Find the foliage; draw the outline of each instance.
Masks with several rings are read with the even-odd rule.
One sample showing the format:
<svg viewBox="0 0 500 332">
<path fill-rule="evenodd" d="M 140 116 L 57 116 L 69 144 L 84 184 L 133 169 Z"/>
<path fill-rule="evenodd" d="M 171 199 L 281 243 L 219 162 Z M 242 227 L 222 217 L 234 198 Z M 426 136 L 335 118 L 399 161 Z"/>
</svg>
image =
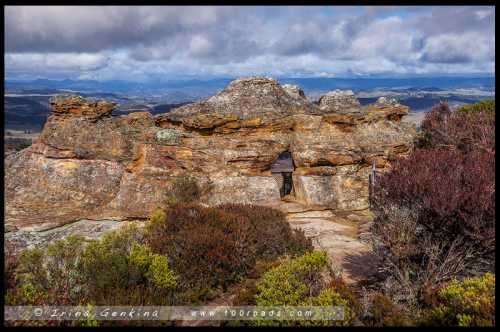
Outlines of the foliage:
<svg viewBox="0 0 500 332">
<path fill-rule="evenodd" d="M 166 257 L 153 253 L 149 247 L 139 243 L 142 236 L 140 230 L 131 226 L 105 234 L 100 240 L 84 241 L 82 237 L 70 236 L 52 243 L 45 249 L 38 249 L 25 250 L 20 256 L 19 261 L 11 273 L 14 277 L 14 282 L 10 284 L 8 294 L 9 304 L 33 304 L 84 305 L 88 304 L 107 305 L 167 304 L 171 302 L 171 290 L 177 285 L 177 277 L 170 268 Z"/>
<path fill-rule="evenodd" d="M 450 245 L 450 240 L 459 239 L 475 248 L 475 258 L 494 264 L 495 232 L 495 161 L 485 152 L 476 151 L 466 154 L 448 150 L 417 150 L 414 154 L 395 163 L 392 171 L 379 177 L 372 198 L 378 215 L 379 235 L 383 236 L 388 220 L 383 220 L 391 217 L 385 212 L 390 206 L 397 206 L 403 209 L 409 209 L 413 211 L 412 216 L 420 233 L 428 235 L 434 242 Z M 385 243 L 390 246 L 391 239 L 386 238 Z"/>
<path fill-rule="evenodd" d="M 489 112 L 495 112 L 495 100 L 483 100 L 476 103 L 463 105 L 456 111 L 464 113 L 471 112 L 480 112 L 484 111 Z"/>
<path fill-rule="evenodd" d="M 291 229 L 284 213 L 279 210 L 263 206 L 258 207 L 247 204 L 225 204 L 218 207 L 226 212 L 242 216 L 248 219 L 249 224 L 248 233 L 251 242 L 255 243 L 255 255 L 261 259 L 273 259 L 285 253 L 300 253 L 313 250 L 311 239 L 306 238 L 303 231 Z"/>
<path fill-rule="evenodd" d="M 422 124 L 423 138 L 418 143 L 418 148 L 412 155 L 395 160 L 389 172 L 379 175 L 370 196 L 372 208 L 376 215 L 372 229 L 374 250 L 381 262 L 379 270 L 383 283 L 383 293 L 396 303 L 403 304 L 417 316 L 421 313 L 424 304 L 434 301 L 434 290 L 455 277 L 459 278 L 495 269 L 495 124 L 494 111 L 486 109 L 493 104 L 476 105 L 468 111 L 451 111 L 446 103 L 439 103 L 426 117 Z"/>
<path fill-rule="evenodd" d="M 370 315 L 362 321 L 367 326 L 380 327 L 389 326 L 410 326 L 414 325 L 414 323 L 403 310 L 393 303 L 390 298 L 380 293 L 375 293 L 372 297 L 370 305 Z"/>
<path fill-rule="evenodd" d="M 157 287 L 167 289 L 175 287 L 177 283 L 177 278 L 175 274 L 170 270 L 167 257 L 158 254 L 154 254 L 150 256 L 151 260 L 149 268 L 147 274 L 148 279 Z"/>
<path fill-rule="evenodd" d="M 191 289 L 191 293 L 197 293 L 201 298 L 211 293 L 208 289 L 221 287 L 225 289 L 248 274 L 258 259 L 273 259 L 282 254 L 288 253 L 292 254 L 301 253 L 311 248 L 305 239 L 304 235 L 291 230 L 283 215 L 273 210 L 262 207 L 240 207 L 233 205 L 214 208 L 207 208 L 192 204 L 178 204 L 163 212 L 154 212 L 146 231 L 146 241 L 153 251 L 168 256 L 174 269 L 181 275 L 180 286 L 184 289 Z M 254 217 L 251 212 L 256 212 Z"/>
<path fill-rule="evenodd" d="M 487 273 L 480 277 L 467 278 L 461 282 L 454 280 L 437 291 L 438 304 L 430 310 L 429 320 L 425 324 L 444 326 L 495 326 L 495 274 Z"/>
<path fill-rule="evenodd" d="M 295 321 L 277 320 L 261 320 L 251 321 L 256 325 L 339 325 L 348 325 L 352 323 L 353 317 L 350 306 L 348 301 L 332 288 L 328 288 L 325 282 L 324 277 L 330 275 L 331 270 L 327 253 L 322 251 L 313 251 L 293 259 L 284 259 L 279 266 L 273 268 L 266 272 L 257 284 L 256 304 L 259 306 L 342 306 L 344 309 L 344 315 L 345 319 L 343 321 L 313 320 L 299 320 Z"/>
<path fill-rule="evenodd" d="M 105 234 L 100 240 L 95 240 L 90 242 L 82 256 L 82 271 L 85 277 L 90 294 L 96 294 L 101 293 L 103 289 L 118 288 L 126 288 L 140 281 L 141 275 L 139 267 L 130 262 L 129 256 L 135 241 L 134 237 L 139 233 L 134 230 L 125 228 L 118 231 Z M 134 253 L 134 260 L 137 260 Z"/>
<path fill-rule="evenodd" d="M 294 259 L 283 262 L 280 266 L 276 267 L 265 273 L 262 279 L 257 286 L 259 293 L 256 298 L 257 304 L 265 306 L 268 305 L 298 305 L 304 301 L 304 299 L 312 294 L 318 294 L 320 289 L 324 286 L 321 277 L 321 273 L 329 268 L 327 252 L 315 251 Z"/>
<path fill-rule="evenodd" d="M 427 113 L 422 123 L 423 137 L 417 144 L 420 148 L 432 149 L 437 148 L 456 149 L 462 152 L 468 152 L 478 150 L 494 155 L 495 145 L 495 113 L 487 110 L 481 110 L 481 105 L 477 111 L 460 111 L 452 112 L 446 102 L 441 102 L 434 107 L 431 111 Z"/>
<path fill-rule="evenodd" d="M 344 281 L 341 276 L 334 276 L 328 285 L 328 289 L 330 289 L 339 294 L 342 298 L 346 300 L 351 312 L 352 316 L 360 317 L 363 313 L 363 309 L 359 299 L 360 296 L 356 285 L 347 285 Z"/>
</svg>

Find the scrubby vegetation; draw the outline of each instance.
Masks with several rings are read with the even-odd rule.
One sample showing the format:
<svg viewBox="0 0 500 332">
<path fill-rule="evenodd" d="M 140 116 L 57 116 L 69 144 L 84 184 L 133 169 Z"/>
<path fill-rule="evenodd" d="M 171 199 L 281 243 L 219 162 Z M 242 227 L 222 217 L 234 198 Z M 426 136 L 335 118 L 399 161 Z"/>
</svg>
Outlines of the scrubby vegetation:
<svg viewBox="0 0 500 332">
<path fill-rule="evenodd" d="M 117 231 L 109 232 L 97 241 L 71 236 L 55 242 L 47 247 L 26 250 L 20 254 L 6 253 L 6 305 L 118 305 L 177 305 L 202 304 L 214 297 L 228 291 L 229 287 L 243 281 L 262 266 L 271 266 L 282 255 L 293 257 L 313 250 L 311 243 L 302 232 L 292 230 L 281 212 L 265 207 L 231 204 L 218 207 L 203 207 L 195 203 L 187 204 L 179 203 L 154 212 L 145 227 L 126 226 Z"/>
<path fill-rule="evenodd" d="M 281 212 L 269 208 L 230 204 L 221 206 L 217 208 L 207 208 L 192 204 L 179 204 L 166 211 L 157 211 L 147 228 L 145 241 L 154 251 L 168 256 L 173 266 L 181 275 L 181 287 L 189 289 L 193 296 L 190 301 L 204 300 L 204 296 L 210 295 L 210 290 L 221 288 L 225 291 L 228 286 L 240 280 L 247 275 L 258 260 L 272 260 L 284 254 L 299 254 L 312 249 L 311 244 L 302 233 L 291 229 Z"/>
<path fill-rule="evenodd" d="M 490 326 L 495 324 L 495 257 L 495 134 L 494 103 L 487 102 L 452 112 L 446 103 L 439 104 L 426 117 L 422 125 L 423 133 L 412 155 L 393 161 L 391 170 L 377 176 L 370 198 L 376 217 L 373 224 L 373 248 L 380 261 L 377 280 L 371 280 L 369 292 L 356 285 L 347 285 L 335 273 L 326 252 L 315 251 L 303 232 L 291 228 L 282 212 L 268 207 L 236 204 L 207 207 L 199 202 L 209 184 L 201 186 L 193 176 L 182 176 L 175 179 L 163 206 L 152 213 L 145 227 L 127 226 L 95 240 L 72 236 L 43 248 L 29 249 L 17 255 L 7 243 L 5 261 L 6 305 L 204 305 L 222 295 L 233 295 L 232 305 L 279 306 L 343 306 L 345 320 L 262 320 L 225 322 L 226 325 L 321 326 L 412 326 L 416 325 L 461 326 Z M 73 323 L 79 325 L 114 324 L 89 320 Z M 65 325 L 56 321 L 43 324 Z"/>
<path fill-rule="evenodd" d="M 495 112 L 495 100 L 485 100 L 472 104 L 467 104 L 463 106 L 458 109 L 458 112 L 480 112 L 484 111 L 489 112 Z"/>
<path fill-rule="evenodd" d="M 259 306 L 340 306 L 344 307 L 344 320 L 338 321 L 268 321 L 264 320 L 252 321 L 255 325 L 334 325 L 339 324 L 345 326 L 352 324 L 353 317 L 348 300 L 345 299 L 332 288 L 327 287 L 325 280 L 331 275 L 329 260 L 327 252 L 315 251 L 293 259 L 284 261 L 278 266 L 269 270 L 257 284 L 256 303 Z"/>
<path fill-rule="evenodd" d="M 495 275 L 488 273 L 481 277 L 468 278 L 460 282 L 456 280 L 454 280 L 437 291 L 436 302 L 429 314 L 429 319 L 426 323 L 430 325 L 451 326 L 495 326 Z"/>
<path fill-rule="evenodd" d="M 412 312 L 417 321 L 424 317 L 429 303 L 433 303 L 436 291 L 452 279 L 460 279 L 494 270 L 495 264 L 495 130 L 494 103 L 485 102 L 463 108 L 458 111 L 451 111 L 446 103 L 440 103 L 427 115 L 422 124 L 423 134 L 413 155 L 394 161 L 392 170 L 378 177 L 370 198 L 376 217 L 373 228 L 375 253 L 381 258 L 380 274 L 382 291 L 389 300 L 402 305 Z M 464 322 L 479 322 L 471 318 L 457 318 L 449 325 L 465 324 Z M 441 313 L 448 317 L 441 306 L 433 311 L 435 318 Z M 439 325 L 447 324 L 444 320 L 434 319 L 433 323 Z M 486 292 L 481 295 L 491 300 L 491 293 Z M 460 288 L 452 286 L 458 292 L 455 296 L 462 296 Z M 445 291 L 438 292 L 442 298 Z"/>
</svg>

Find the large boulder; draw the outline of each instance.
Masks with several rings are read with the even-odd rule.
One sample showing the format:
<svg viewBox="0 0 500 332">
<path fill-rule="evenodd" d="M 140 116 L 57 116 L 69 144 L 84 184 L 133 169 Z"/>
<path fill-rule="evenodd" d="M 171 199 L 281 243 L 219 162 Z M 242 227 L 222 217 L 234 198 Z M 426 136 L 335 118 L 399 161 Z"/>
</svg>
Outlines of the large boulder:
<svg viewBox="0 0 500 332">
<path fill-rule="evenodd" d="M 232 126 L 238 125 L 244 127 L 257 127 L 294 114 L 307 112 L 315 106 L 300 96 L 300 91 L 290 88 L 285 89 L 275 79 L 264 77 L 249 77 L 235 80 L 219 93 L 203 101 L 183 106 L 158 117 L 158 121 L 181 122 L 185 127 L 193 129 L 211 129 L 228 124 Z"/>
<path fill-rule="evenodd" d="M 360 107 L 360 103 L 351 90 L 337 90 L 339 89 L 329 92 L 322 96 L 319 100 L 319 108 L 328 112 L 347 112 L 358 109 Z"/>
</svg>

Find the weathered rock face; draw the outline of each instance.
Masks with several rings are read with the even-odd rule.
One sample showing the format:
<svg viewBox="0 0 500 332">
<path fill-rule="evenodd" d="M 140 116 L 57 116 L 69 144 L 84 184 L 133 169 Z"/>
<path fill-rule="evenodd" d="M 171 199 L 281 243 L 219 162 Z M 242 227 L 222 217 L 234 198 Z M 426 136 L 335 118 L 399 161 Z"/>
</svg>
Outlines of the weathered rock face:
<svg viewBox="0 0 500 332">
<path fill-rule="evenodd" d="M 213 205 L 226 202 L 238 202 L 260 204 L 275 204 L 280 201 L 280 186 L 270 171 L 272 164 L 283 151 L 291 152 L 294 165 L 292 197 L 303 204 L 341 210 L 363 209 L 367 207 L 369 169 L 374 161 L 379 169 L 387 169 L 392 156 L 407 153 L 411 150 L 415 127 L 399 120 L 408 112 L 408 107 L 384 101 L 361 108 L 353 95 L 335 92 L 322 98 L 319 106 L 309 102 L 298 87 L 281 85 L 273 79 L 259 77 L 240 79 L 232 82 L 220 93 L 204 101 L 187 105 L 155 117 L 144 111 L 114 118 L 111 113 L 115 104 L 104 102 L 89 102 L 80 97 L 56 98 L 52 104 L 54 110 L 37 142 L 26 149 L 5 159 L 6 226 L 10 229 L 47 229 L 80 219 L 117 219 L 146 218 L 153 209 L 161 204 L 173 178 L 188 173 L 211 188 L 203 198 L 204 203 Z"/>
<path fill-rule="evenodd" d="M 319 108 L 325 111 L 336 112 L 348 112 L 354 109 L 360 108 L 360 104 L 354 94 L 352 90 L 334 90 L 326 94 L 319 99 Z"/>
</svg>

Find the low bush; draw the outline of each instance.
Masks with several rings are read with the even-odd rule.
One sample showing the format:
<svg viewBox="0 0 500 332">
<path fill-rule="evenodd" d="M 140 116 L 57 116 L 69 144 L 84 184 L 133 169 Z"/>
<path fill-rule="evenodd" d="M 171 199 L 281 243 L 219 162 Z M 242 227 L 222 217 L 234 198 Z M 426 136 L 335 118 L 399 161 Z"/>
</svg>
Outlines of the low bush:
<svg viewBox="0 0 500 332">
<path fill-rule="evenodd" d="M 369 313 L 363 321 L 365 326 L 381 327 L 390 326 L 411 326 L 415 324 L 413 320 L 409 318 L 408 314 L 388 297 L 379 292 L 372 295 L 369 307 Z"/>
<path fill-rule="evenodd" d="M 20 256 L 17 264 L 12 272 L 14 281 L 9 285 L 8 302 L 14 305 L 84 305 L 88 304 L 101 305 L 133 305 L 172 304 L 172 291 L 177 283 L 177 277 L 170 268 L 166 257 L 152 252 L 150 248 L 138 242 L 142 234 L 136 227 L 125 227 L 117 231 L 107 233 L 100 240 L 86 241 L 81 237 L 71 236 L 53 243 L 45 249 L 35 249 L 25 250 Z"/>
<path fill-rule="evenodd" d="M 342 306 L 344 309 L 344 320 L 340 321 L 330 320 L 285 320 L 281 319 L 273 320 L 258 320 L 252 321 L 252 325 L 340 325 L 345 326 L 351 324 L 354 317 L 349 301 L 341 296 L 334 288 L 329 288 L 326 280 L 331 277 L 331 270 L 327 253 L 320 251 L 313 251 L 296 258 L 283 260 L 279 266 L 273 268 L 266 272 L 256 286 L 257 290 L 255 297 L 256 305 L 264 307 L 281 306 Z"/>
<path fill-rule="evenodd" d="M 495 326 L 495 275 L 487 272 L 484 276 L 478 277 L 468 278 L 462 281 L 454 280 L 437 291 L 437 304 L 434 308 L 430 309 L 429 317 L 424 325 L 451 326 Z"/>
<path fill-rule="evenodd" d="M 451 111 L 446 103 L 439 103 L 426 117 L 422 124 L 423 139 L 417 143 L 419 147 L 412 155 L 395 160 L 390 171 L 378 176 L 370 195 L 371 206 L 376 216 L 372 229 L 374 250 L 380 259 L 379 273 L 382 278 L 383 293 L 396 303 L 405 305 L 414 312 L 420 312 L 425 303 L 432 301 L 433 291 L 455 277 L 460 278 L 494 270 L 495 264 L 495 118 L 489 104 L 470 106 L 469 110 Z"/>
<path fill-rule="evenodd" d="M 227 213 L 235 214 L 247 218 L 249 223 L 248 234 L 250 241 L 255 245 L 255 256 L 262 260 L 273 259 L 285 253 L 301 253 L 312 250 L 312 245 L 311 240 L 305 237 L 303 231 L 291 229 L 284 213 L 278 210 L 263 206 L 257 207 L 253 205 L 239 204 L 225 204 L 218 207 Z"/>
<path fill-rule="evenodd" d="M 466 109 L 474 109 L 474 111 L 452 111 L 446 102 L 441 102 L 428 112 L 422 122 L 421 127 L 423 133 L 422 138 L 417 144 L 420 148 L 431 149 L 437 148 L 456 149 L 462 152 L 467 152 L 480 149 L 479 150 L 494 154 L 495 146 L 495 113 L 488 108 L 478 104 L 469 105 Z"/>
<path fill-rule="evenodd" d="M 464 113 L 471 112 L 483 112 L 483 111 L 495 113 L 495 100 L 484 100 L 479 102 L 471 104 L 467 104 L 460 107 L 457 111 L 460 112 Z"/>
<path fill-rule="evenodd" d="M 494 264 L 495 236 L 495 161 L 485 152 L 476 151 L 465 155 L 456 151 L 444 150 L 417 150 L 414 154 L 395 163 L 392 170 L 378 178 L 372 197 L 373 205 L 377 215 L 375 230 L 385 244 L 398 251 L 390 241 L 396 241 L 387 237 L 387 227 L 391 227 L 390 223 L 395 222 L 387 211 L 392 209 L 411 210 L 415 224 L 412 231 L 417 232 L 435 242 L 449 247 L 454 239 L 475 248 L 474 259 L 490 270 Z M 424 240 L 415 239 L 414 245 L 424 246 Z"/>
<path fill-rule="evenodd" d="M 168 256 L 174 269 L 180 273 L 181 277 L 180 286 L 184 289 L 191 289 L 191 292 L 210 295 L 209 289 L 220 287 L 225 290 L 228 286 L 240 280 L 248 274 L 258 259 L 274 259 L 279 255 L 287 253 L 294 254 L 301 253 L 312 248 L 311 244 L 305 238 L 303 234 L 292 230 L 281 213 L 262 207 L 239 207 L 235 205 L 216 208 L 207 208 L 192 204 L 178 204 L 165 211 L 157 211 L 152 217 L 146 231 L 146 242 L 154 251 Z M 271 227 L 267 228 L 271 223 L 276 224 Z"/>
<path fill-rule="evenodd" d="M 172 291 L 177 284 L 177 277 L 170 268 L 167 257 L 154 253 L 148 245 L 142 244 L 142 232 L 135 227 L 124 227 L 118 231 L 105 234 L 101 239 L 90 242 L 82 255 L 81 264 L 81 270 L 84 277 L 89 303 L 104 305 L 123 305 L 160 304 L 166 305 L 174 303 Z"/>
</svg>

